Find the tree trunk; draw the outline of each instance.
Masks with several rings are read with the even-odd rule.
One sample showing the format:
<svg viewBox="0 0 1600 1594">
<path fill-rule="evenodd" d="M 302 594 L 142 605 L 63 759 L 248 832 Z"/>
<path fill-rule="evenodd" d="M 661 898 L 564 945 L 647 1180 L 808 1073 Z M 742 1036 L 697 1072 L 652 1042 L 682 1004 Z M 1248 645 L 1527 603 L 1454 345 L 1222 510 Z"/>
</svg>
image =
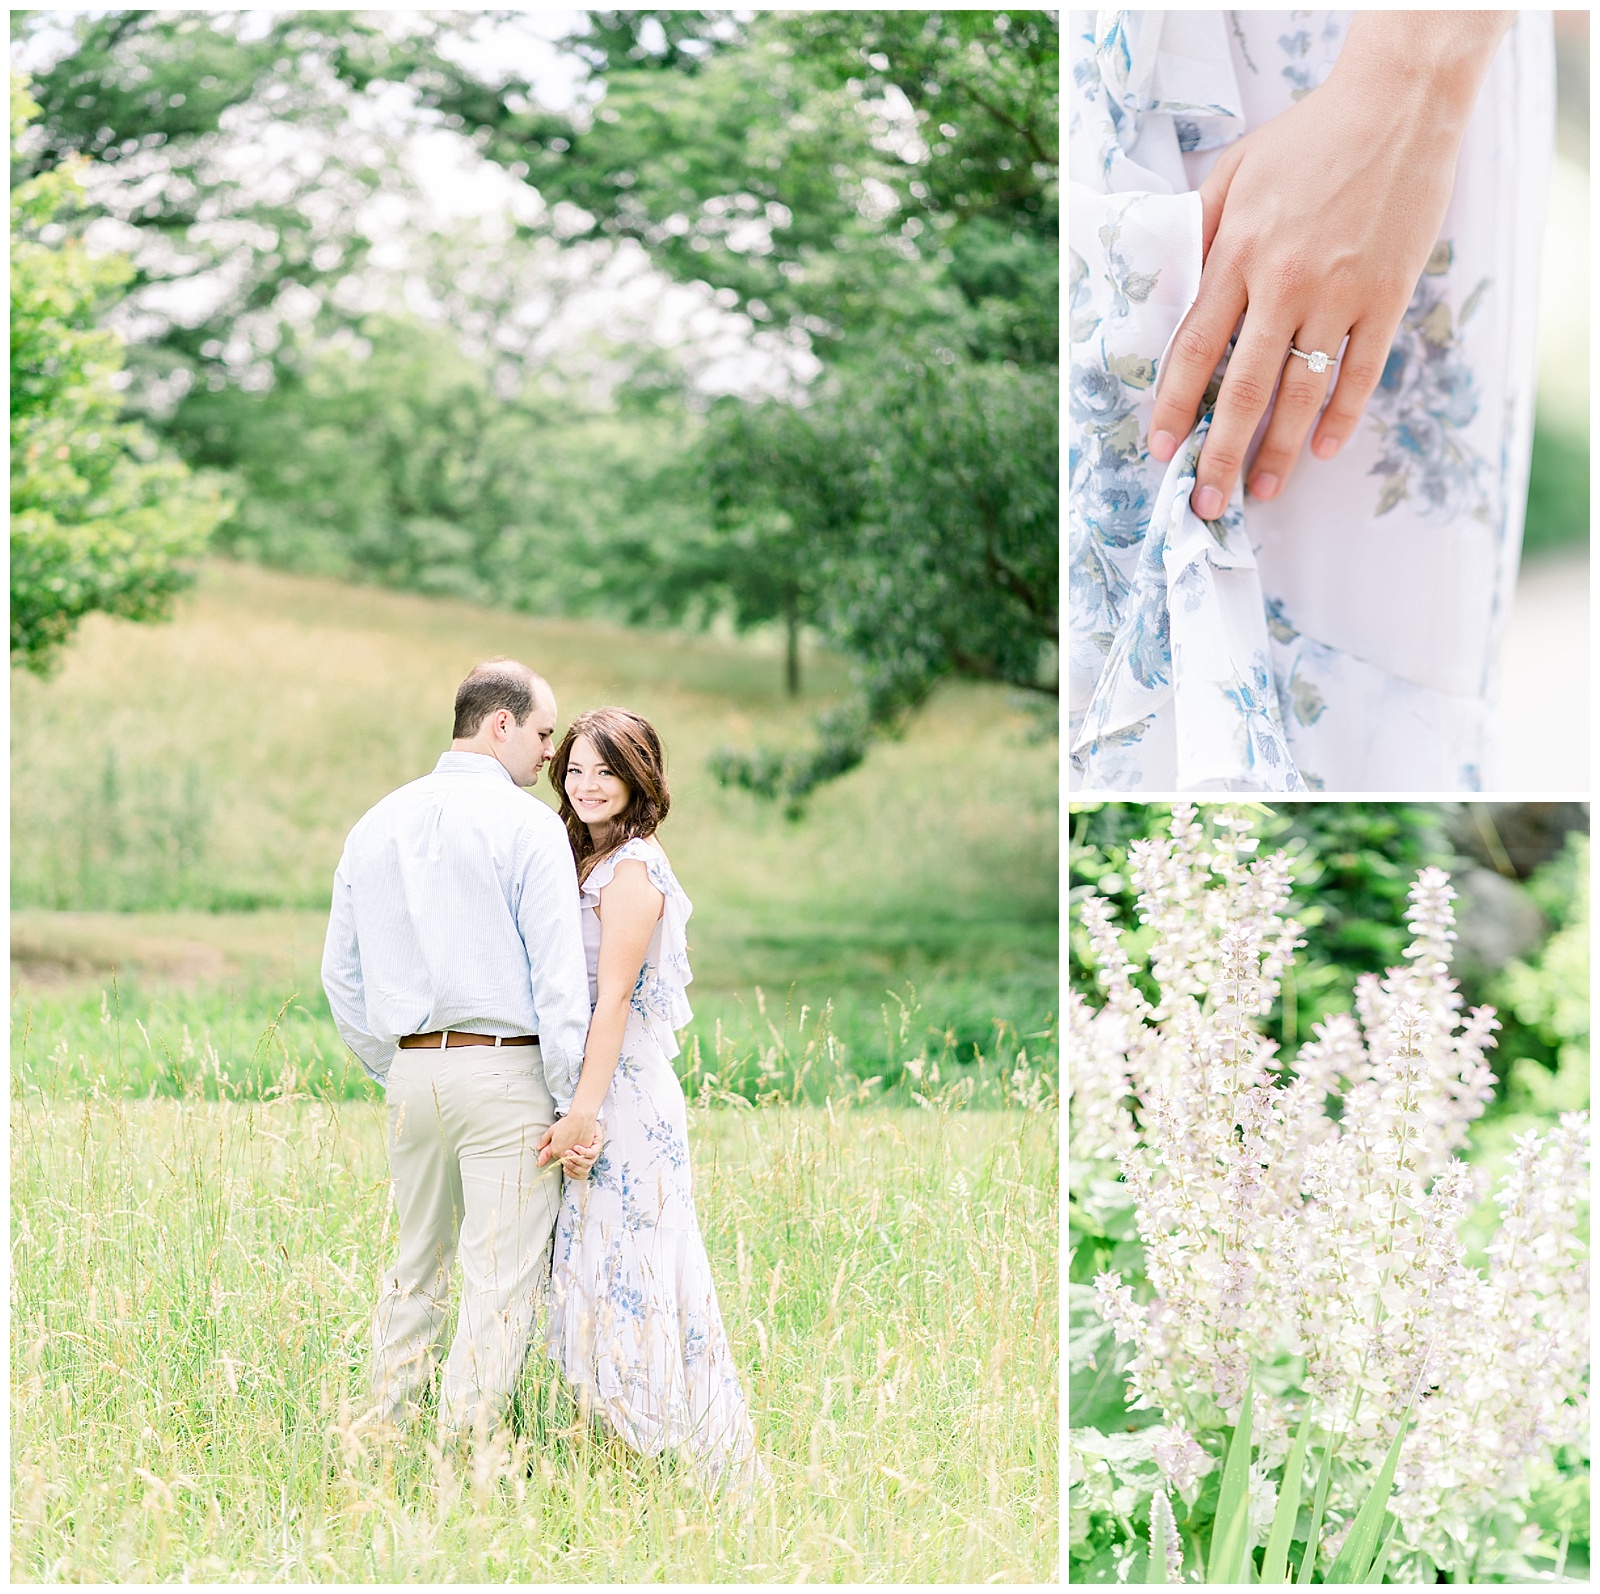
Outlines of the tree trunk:
<svg viewBox="0 0 1600 1594">
<path fill-rule="evenodd" d="M 800 625 L 796 595 L 792 591 L 785 596 L 784 611 L 786 631 L 786 684 L 788 696 L 796 699 L 801 693 L 801 682 L 799 638 Z"/>
</svg>

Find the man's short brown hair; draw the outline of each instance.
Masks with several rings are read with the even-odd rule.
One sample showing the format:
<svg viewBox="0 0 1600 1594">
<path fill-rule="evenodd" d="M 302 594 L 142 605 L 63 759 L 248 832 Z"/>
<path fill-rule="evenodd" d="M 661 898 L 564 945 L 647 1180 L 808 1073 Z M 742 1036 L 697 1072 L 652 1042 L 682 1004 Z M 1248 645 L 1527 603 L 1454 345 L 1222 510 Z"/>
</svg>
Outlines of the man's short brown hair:
<svg viewBox="0 0 1600 1594">
<path fill-rule="evenodd" d="M 478 664 L 461 683 L 455 696 L 453 739 L 469 739 L 477 734 L 487 716 L 501 709 L 508 709 L 517 725 L 522 725 L 532 711 L 537 692 L 541 689 L 549 696 L 549 684 L 527 666 L 511 658 L 497 657 Z"/>
</svg>

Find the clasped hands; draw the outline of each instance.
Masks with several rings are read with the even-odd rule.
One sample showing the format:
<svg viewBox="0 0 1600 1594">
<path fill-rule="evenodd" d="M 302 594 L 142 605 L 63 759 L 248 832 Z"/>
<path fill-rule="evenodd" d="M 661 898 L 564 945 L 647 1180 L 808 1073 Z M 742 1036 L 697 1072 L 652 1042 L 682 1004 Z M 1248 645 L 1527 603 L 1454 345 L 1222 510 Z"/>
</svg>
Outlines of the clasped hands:
<svg viewBox="0 0 1600 1594">
<path fill-rule="evenodd" d="M 1467 114 L 1504 26 L 1497 13 L 1389 13 L 1414 19 L 1403 26 L 1430 31 L 1403 35 L 1381 14 L 1358 13 L 1334 70 L 1322 86 L 1223 150 L 1201 188 L 1203 269 L 1199 292 L 1164 361 L 1149 431 L 1149 453 L 1165 464 L 1192 428 L 1206 389 L 1238 328 L 1200 459 L 1190 507 L 1204 521 L 1220 517 L 1243 467 L 1251 441 L 1276 392 L 1276 405 L 1247 480 L 1250 493 L 1263 501 L 1279 495 L 1315 422 L 1312 454 L 1330 460 L 1352 434 L 1383 372 L 1390 346 L 1444 223 Z M 1288 353 L 1291 345 L 1300 351 L 1342 356 L 1332 371 L 1318 375 Z M 1492 18 L 1491 27 L 1449 19 Z"/>
<path fill-rule="evenodd" d="M 604 1142 L 604 1135 L 594 1114 L 570 1113 L 558 1119 L 546 1132 L 539 1143 L 537 1162 L 541 1168 L 553 1159 L 559 1159 L 567 1177 L 574 1179 L 586 1178 L 598 1157 Z"/>
</svg>

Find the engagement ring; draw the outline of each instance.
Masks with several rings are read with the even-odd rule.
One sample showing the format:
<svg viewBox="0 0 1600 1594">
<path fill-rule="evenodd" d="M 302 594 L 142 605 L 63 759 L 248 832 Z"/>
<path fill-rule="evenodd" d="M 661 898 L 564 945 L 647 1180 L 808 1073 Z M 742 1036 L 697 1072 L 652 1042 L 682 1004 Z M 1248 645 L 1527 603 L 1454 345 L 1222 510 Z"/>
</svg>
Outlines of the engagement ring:
<svg viewBox="0 0 1600 1594">
<path fill-rule="evenodd" d="M 1290 354 L 1306 360 L 1309 371 L 1314 374 L 1323 374 L 1333 362 L 1333 357 L 1320 350 L 1308 353 L 1295 348 L 1291 343 Z"/>
</svg>

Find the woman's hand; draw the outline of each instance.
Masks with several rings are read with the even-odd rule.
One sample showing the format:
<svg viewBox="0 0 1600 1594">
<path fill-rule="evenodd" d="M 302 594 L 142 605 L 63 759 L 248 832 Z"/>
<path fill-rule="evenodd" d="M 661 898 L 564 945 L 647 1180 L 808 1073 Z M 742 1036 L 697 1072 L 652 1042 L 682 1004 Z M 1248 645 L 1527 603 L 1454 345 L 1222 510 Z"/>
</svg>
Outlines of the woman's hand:
<svg viewBox="0 0 1600 1594">
<path fill-rule="evenodd" d="M 1277 404 L 1248 481 L 1253 496 L 1268 500 L 1282 490 L 1334 375 L 1313 373 L 1288 347 L 1337 355 L 1348 333 L 1333 393 L 1311 444 L 1316 457 L 1329 460 L 1350 437 L 1382 373 L 1393 338 L 1436 241 L 1451 193 L 1459 147 L 1481 82 L 1512 12 L 1357 12 L 1333 71 L 1322 86 L 1223 151 L 1202 187 L 1204 263 L 1199 295 L 1175 337 L 1162 372 L 1148 439 L 1151 456 L 1166 463 L 1194 424 L 1197 408 L 1242 314 L 1243 320 L 1202 452 L 1190 505 L 1203 520 L 1217 519 L 1229 498 L 1254 432 L 1277 387 Z"/>
<path fill-rule="evenodd" d="M 586 1179 L 598 1158 L 603 1142 L 603 1131 L 597 1127 L 591 1140 L 586 1144 L 575 1145 L 562 1156 L 562 1167 L 567 1178 L 577 1180 Z"/>
<path fill-rule="evenodd" d="M 555 1122 L 540 1141 L 537 1162 L 540 1167 L 558 1157 L 566 1167 L 569 1157 L 580 1161 L 590 1145 L 594 1147 L 594 1156 L 599 1155 L 600 1133 L 595 1113 L 579 1110 L 575 1102 L 573 1110 Z M 591 1166 L 594 1157 L 588 1159 Z"/>
</svg>

